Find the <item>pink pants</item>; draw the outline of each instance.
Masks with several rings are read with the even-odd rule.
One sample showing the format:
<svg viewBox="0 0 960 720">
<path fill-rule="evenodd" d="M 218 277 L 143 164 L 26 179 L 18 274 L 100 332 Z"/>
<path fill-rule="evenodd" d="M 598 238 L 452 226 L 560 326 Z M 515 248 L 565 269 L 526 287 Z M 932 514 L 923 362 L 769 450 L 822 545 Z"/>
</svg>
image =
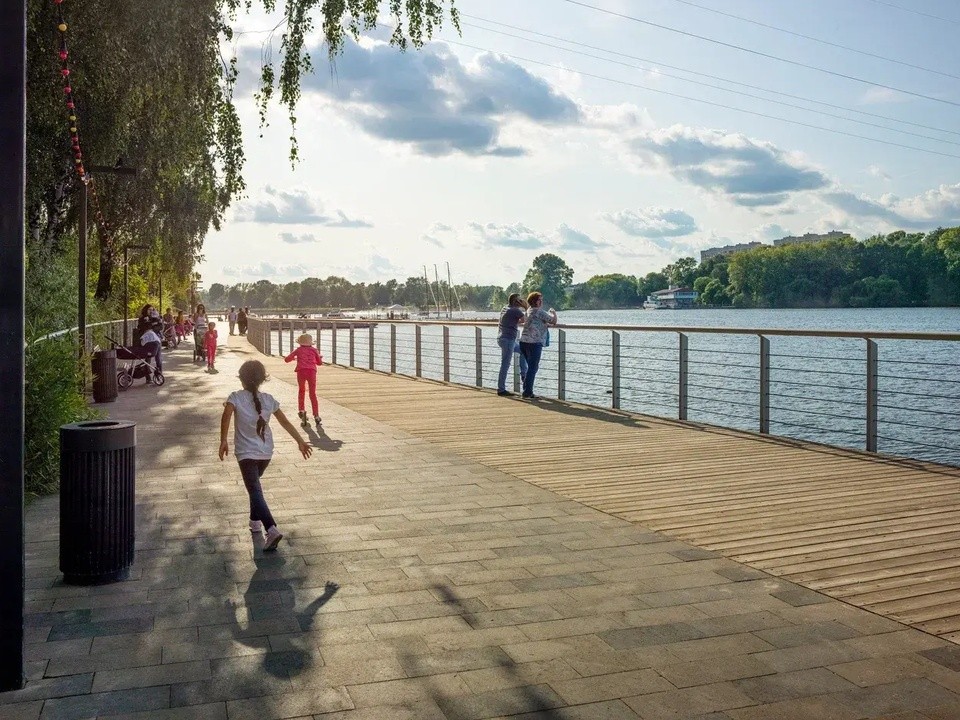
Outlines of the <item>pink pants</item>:
<svg viewBox="0 0 960 720">
<path fill-rule="evenodd" d="M 300 412 L 305 411 L 305 391 L 309 385 L 309 394 L 314 417 L 319 416 L 319 408 L 318 399 L 316 393 L 316 380 L 317 374 L 315 369 L 313 370 L 297 371 L 298 389 L 298 407 Z"/>
<path fill-rule="evenodd" d="M 216 353 L 216 343 L 208 343 L 206 346 L 207 361 L 208 367 L 213 367 Z"/>
</svg>

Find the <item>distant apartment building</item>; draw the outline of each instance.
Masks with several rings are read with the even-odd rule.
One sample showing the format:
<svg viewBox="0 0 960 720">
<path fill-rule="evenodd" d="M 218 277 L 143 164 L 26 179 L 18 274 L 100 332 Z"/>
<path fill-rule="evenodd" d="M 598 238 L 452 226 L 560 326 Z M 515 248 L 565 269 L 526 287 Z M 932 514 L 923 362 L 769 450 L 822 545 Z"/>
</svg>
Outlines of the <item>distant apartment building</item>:
<svg viewBox="0 0 960 720">
<path fill-rule="evenodd" d="M 774 246 L 781 246 L 799 244 L 817 243 L 832 240 L 840 239 L 848 236 L 848 233 L 834 230 L 824 234 L 808 233 L 801 236 L 790 236 L 778 239 L 773 241 Z"/>
<path fill-rule="evenodd" d="M 743 243 L 706 249 L 701 251 L 701 263 L 711 257 L 731 254 L 752 249 L 763 245 L 762 243 L 754 241 L 749 243 Z"/>
</svg>

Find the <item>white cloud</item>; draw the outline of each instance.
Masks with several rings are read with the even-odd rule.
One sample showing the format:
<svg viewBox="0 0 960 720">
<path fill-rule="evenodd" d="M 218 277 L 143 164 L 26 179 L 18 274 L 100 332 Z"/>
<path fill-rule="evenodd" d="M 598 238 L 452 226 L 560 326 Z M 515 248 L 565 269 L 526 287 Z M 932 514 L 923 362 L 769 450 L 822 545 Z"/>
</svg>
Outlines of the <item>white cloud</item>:
<svg viewBox="0 0 960 720">
<path fill-rule="evenodd" d="M 298 280 L 309 275 L 313 270 L 304 264 L 276 264 L 263 261 L 256 265 L 224 266 L 221 271 L 225 276 L 239 280 L 248 279 L 271 279 L 282 278 L 288 280 Z"/>
<path fill-rule="evenodd" d="M 856 194 L 838 187 L 821 194 L 822 201 L 841 212 L 843 217 L 856 221 L 870 219 L 883 222 L 885 227 L 898 227 L 906 229 L 933 229 L 938 226 L 960 225 L 960 183 L 950 185 L 944 184 L 913 197 L 901 198 L 891 194 L 885 194 L 878 199 Z"/>
<path fill-rule="evenodd" d="M 659 207 L 642 208 L 637 211 L 631 210 L 625 210 L 612 213 L 602 213 L 601 218 L 613 224 L 628 235 L 651 238 L 679 237 L 689 235 L 697 230 L 697 225 L 693 217 L 683 210 Z"/>
<path fill-rule="evenodd" d="M 667 171 L 676 178 L 721 197 L 736 205 L 749 208 L 781 205 L 790 199 L 793 194 L 825 188 L 831 184 L 829 178 L 821 171 L 809 165 L 796 155 L 783 150 L 771 143 L 750 138 L 742 134 L 676 125 L 670 127 L 636 134 L 627 143 L 633 154 L 648 166 Z"/>
<path fill-rule="evenodd" d="M 861 95 L 859 100 L 860 104 L 865 104 L 869 105 L 899 103 L 905 102 L 910 99 L 907 95 L 891 89 L 879 87 L 872 87 L 867 90 Z"/>
<path fill-rule="evenodd" d="M 352 228 L 369 228 L 373 225 L 366 220 L 349 217 L 343 210 L 337 209 L 329 211 L 325 209 L 323 201 L 304 190 L 285 190 L 266 185 L 260 193 L 257 200 L 239 202 L 234 217 L 235 221 L 273 224 L 319 225 L 329 227 Z"/>
<path fill-rule="evenodd" d="M 285 232 L 280 234 L 281 241 L 288 244 L 305 244 L 318 242 L 319 238 L 313 234 L 308 234 L 296 235 L 293 233 Z"/>
</svg>

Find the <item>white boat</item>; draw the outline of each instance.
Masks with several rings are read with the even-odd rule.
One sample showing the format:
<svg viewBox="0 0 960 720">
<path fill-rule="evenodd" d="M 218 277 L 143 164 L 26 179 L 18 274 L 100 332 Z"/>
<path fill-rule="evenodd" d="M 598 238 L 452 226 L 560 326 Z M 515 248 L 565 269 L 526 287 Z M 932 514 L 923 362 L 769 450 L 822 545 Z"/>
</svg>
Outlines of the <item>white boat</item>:
<svg viewBox="0 0 960 720">
<path fill-rule="evenodd" d="M 643 304 L 642 307 L 647 310 L 652 310 L 667 309 L 667 306 L 662 301 L 652 295 L 647 297 L 647 298 Z"/>
</svg>

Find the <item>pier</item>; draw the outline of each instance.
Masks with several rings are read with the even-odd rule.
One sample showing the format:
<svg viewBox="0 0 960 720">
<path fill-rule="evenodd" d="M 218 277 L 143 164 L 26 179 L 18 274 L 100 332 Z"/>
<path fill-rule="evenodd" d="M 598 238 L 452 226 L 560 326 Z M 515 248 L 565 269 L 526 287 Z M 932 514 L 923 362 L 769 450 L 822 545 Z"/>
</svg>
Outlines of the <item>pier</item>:
<svg viewBox="0 0 960 720">
<path fill-rule="evenodd" d="M 207 375 L 180 350 L 164 359 L 169 382 L 161 388 L 135 386 L 105 411 L 138 422 L 138 528 L 136 561 L 130 581 L 93 588 L 65 587 L 57 568 L 57 497 L 36 500 L 27 513 L 28 684 L 24 690 L 0 695 L 0 717 L 23 718 L 523 718 L 922 718 L 960 718 L 960 555 L 957 526 L 960 471 L 940 465 L 550 399 L 534 403 L 496 396 L 492 391 L 344 366 L 323 366 L 317 376 L 325 432 L 308 431 L 316 454 L 305 462 L 281 434 L 264 486 L 285 538 L 277 555 L 264 556 L 246 529 L 246 497 L 234 460 L 216 460 L 221 402 L 237 386 L 236 370 L 245 358 L 262 358 L 272 378 L 265 388 L 294 416 L 296 392 L 292 367 L 235 337 L 218 355 L 219 375 Z"/>
</svg>

